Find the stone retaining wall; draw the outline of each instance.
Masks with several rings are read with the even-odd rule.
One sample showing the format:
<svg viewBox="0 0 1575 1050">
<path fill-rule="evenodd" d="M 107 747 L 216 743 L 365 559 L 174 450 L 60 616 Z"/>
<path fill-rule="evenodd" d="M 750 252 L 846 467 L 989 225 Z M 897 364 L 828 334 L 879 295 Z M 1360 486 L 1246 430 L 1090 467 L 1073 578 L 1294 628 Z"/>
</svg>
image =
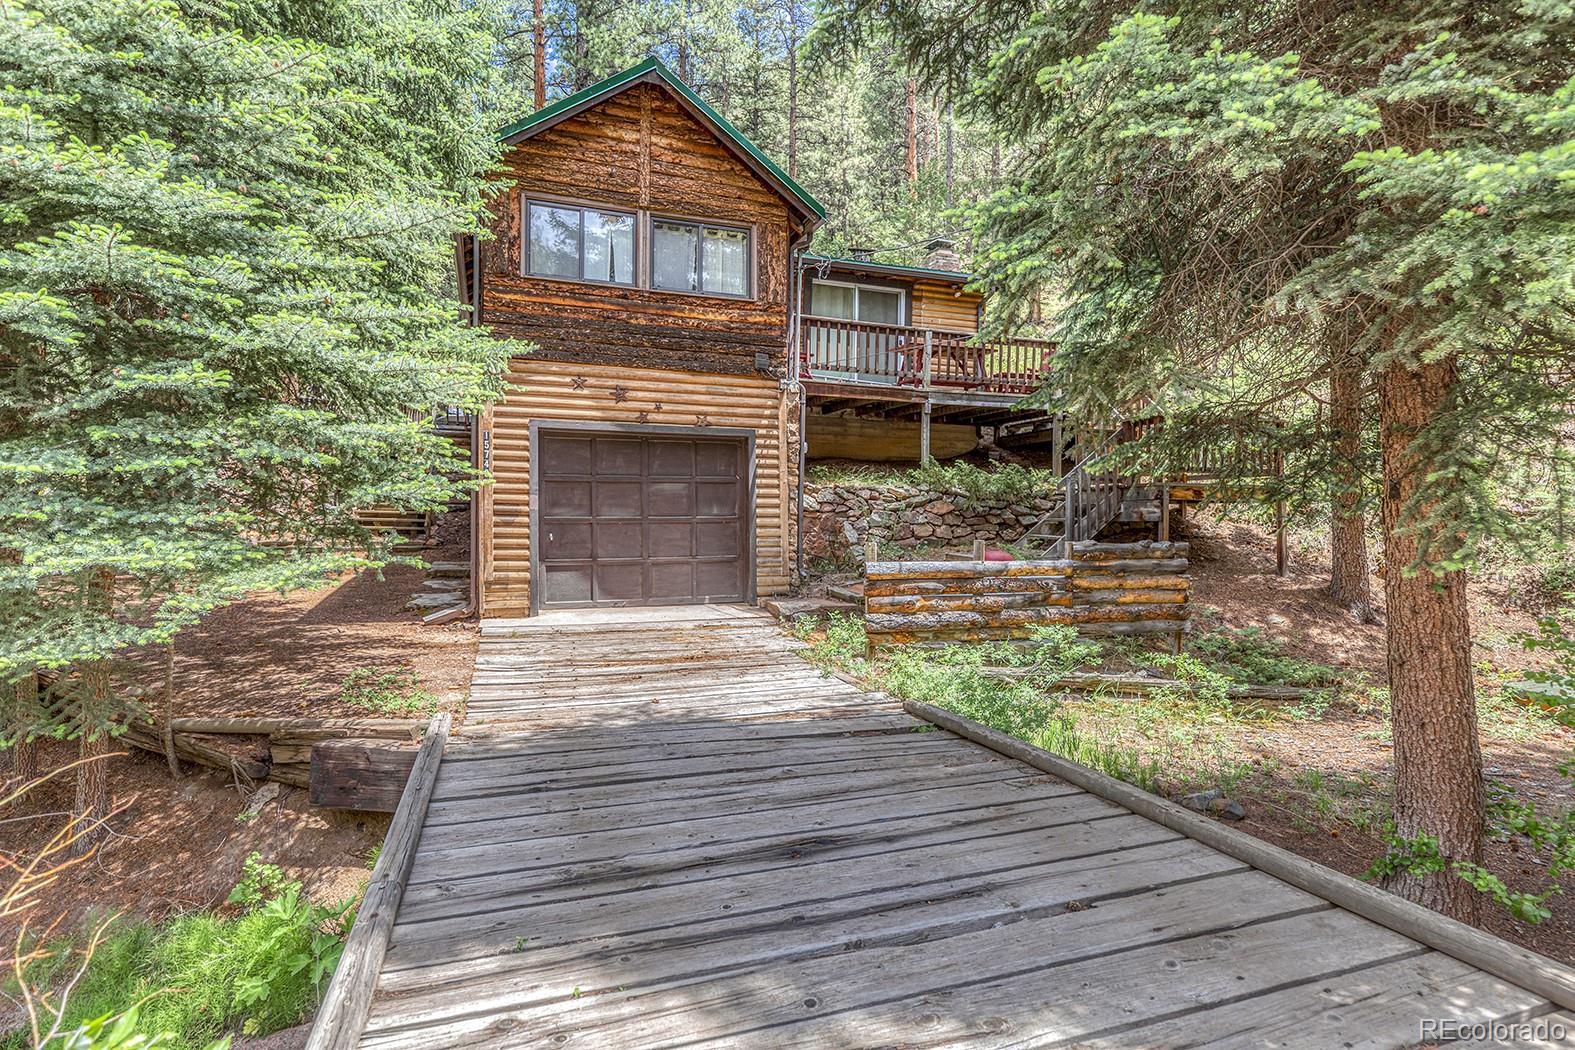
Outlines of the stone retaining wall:
<svg viewBox="0 0 1575 1050">
<path fill-rule="evenodd" d="M 805 485 L 803 542 L 806 556 L 840 561 L 861 560 L 867 536 L 874 535 L 883 548 L 914 549 L 968 546 L 977 538 L 989 543 L 1015 540 L 1052 507 L 1047 498 L 1022 502 L 972 499 L 961 493 L 894 485 L 836 485 L 809 483 Z"/>
</svg>

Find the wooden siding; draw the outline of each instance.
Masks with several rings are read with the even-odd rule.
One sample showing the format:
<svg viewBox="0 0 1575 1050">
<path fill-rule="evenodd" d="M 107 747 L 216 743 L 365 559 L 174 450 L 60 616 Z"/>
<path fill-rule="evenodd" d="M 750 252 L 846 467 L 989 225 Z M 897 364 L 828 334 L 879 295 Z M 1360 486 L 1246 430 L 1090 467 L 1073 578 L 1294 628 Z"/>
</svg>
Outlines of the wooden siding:
<svg viewBox="0 0 1575 1050">
<path fill-rule="evenodd" d="M 978 330 L 980 298 L 977 293 L 962 291 L 956 286 L 939 281 L 917 280 L 911 287 L 912 304 L 911 309 L 911 327 L 941 329 L 955 331 L 974 332 Z"/>
<path fill-rule="evenodd" d="M 847 459 L 868 462 L 914 462 L 918 460 L 921 440 L 919 423 L 901 420 L 864 418 L 813 413 L 806 418 L 807 452 L 809 457 L 819 459 Z M 978 444 L 978 429 L 973 426 L 937 423 L 931 426 L 931 455 L 937 459 L 949 459 L 971 452 Z"/>
<path fill-rule="evenodd" d="M 483 601 L 485 616 L 527 616 L 530 598 L 530 463 L 529 430 L 531 422 L 613 423 L 746 429 L 755 432 L 755 506 L 754 549 L 756 590 L 758 597 L 786 592 L 792 568 L 797 474 L 797 403 L 788 402 L 775 379 L 561 362 L 529 355 L 512 360 L 505 395 L 489 414 L 492 468 L 496 481 L 483 495 Z"/>
<path fill-rule="evenodd" d="M 631 88 L 506 149 L 504 177 L 515 184 L 494 198 L 494 239 L 482 246 L 484 278 L 482 321 L 500 335 L 527 339 L 538 346 L 538 357 L 747 375 L 780 369 L 784 362 L 789 291 L 789 238 L 798 232 L 785 200 L 661 88 L 647 84 Z M 639 211 L 637 255 L 644 284 L 651 214 L 749 226 L 753 232 L 753 300 L 556 280 L 522 275 L 521 200 L 527 197 L 561 198 Z M 757 367 L 760 354 L 765 354 L 766 370 Z"/>
</svg>

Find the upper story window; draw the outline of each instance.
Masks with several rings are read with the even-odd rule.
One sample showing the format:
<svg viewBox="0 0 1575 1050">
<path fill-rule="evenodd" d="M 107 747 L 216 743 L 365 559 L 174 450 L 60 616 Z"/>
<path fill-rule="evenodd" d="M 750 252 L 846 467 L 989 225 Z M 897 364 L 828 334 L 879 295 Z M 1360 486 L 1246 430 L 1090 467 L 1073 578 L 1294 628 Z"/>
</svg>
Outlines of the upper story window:
<svg viewBox="0 0 1575 1050">
<path fill-rule="evenodd" d="M 810 286 L 809 314 L 819 317 L 891 325 L 902 325 L 904 316 L 905 295 L 901 290 L 837 281 L 812 280 Z"/>
<path fill-rule="evenodd" d="M 596 208 L 534 201 L 528 204 L 525 273 L 538 276 L 628 285 L 634 285 L 636 278 L 635 232 L 637 220 L 633 214 Z"/>
<path fill-rule="evenodd" d="M 743 297 L 751 296 L 752 255 L 749 231 L 741 228 L 667 219 L 653 219 L 651 226 L 651 287 L 655 289 Z"/>
</svg>

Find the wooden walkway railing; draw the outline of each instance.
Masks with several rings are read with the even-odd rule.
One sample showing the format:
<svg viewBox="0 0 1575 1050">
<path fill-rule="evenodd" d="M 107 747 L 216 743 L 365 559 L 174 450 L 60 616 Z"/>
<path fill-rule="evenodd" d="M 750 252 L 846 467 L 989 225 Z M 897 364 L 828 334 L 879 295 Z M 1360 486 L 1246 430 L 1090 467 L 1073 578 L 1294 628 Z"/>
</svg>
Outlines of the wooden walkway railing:
<svg viewBox="0 0 1575 1050">
<path fill-rule="evenodd" d="M 348 1050 L 359 1044 L 397 911 L 409 876 L 449 733 L 451 716 L 441 712 L 430 721 L 343 952 L 309 1034 L 305 1050 Z"/>
</svg>

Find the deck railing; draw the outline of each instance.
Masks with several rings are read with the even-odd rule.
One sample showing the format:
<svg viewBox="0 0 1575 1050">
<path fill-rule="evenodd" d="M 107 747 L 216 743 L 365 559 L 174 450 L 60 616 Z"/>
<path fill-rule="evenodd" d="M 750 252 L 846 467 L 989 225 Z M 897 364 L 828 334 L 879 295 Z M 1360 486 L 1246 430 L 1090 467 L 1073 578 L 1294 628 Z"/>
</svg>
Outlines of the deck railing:
<svg viewBox="0 0 1575 1050">
<path fill-rule="evenodd" d="M 804 378 L 865 384 L 909 386 L 922 389 L 943 388 L 992 393 L 1025 395 L 1038 389 L 1054 345 L 1047 340 L 1012 338 L 974 342 L 971 334 L 953 331 L 820 318 L 804 318 L 801 324 L 801 356 Z"/>
</svg>

